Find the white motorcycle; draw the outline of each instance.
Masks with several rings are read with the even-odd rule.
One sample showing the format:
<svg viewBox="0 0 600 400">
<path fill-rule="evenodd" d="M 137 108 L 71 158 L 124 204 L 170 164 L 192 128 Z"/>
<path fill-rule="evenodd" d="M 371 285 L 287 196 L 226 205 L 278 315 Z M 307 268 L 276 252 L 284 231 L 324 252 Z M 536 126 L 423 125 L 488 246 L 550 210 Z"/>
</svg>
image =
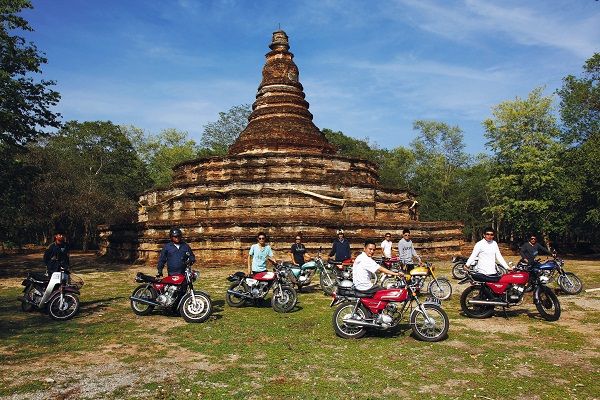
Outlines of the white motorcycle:
<svg viewBox="0 0 600 400">
<path fill-rule="evenodd" d="M 80 299 L 79 301 L 80 289 L 84 283 L 82 279 L 70 273 L 68 269 L 61 265 L 59 271 L 53 273 L 49 276 L 44 273 L 29 273 L 22 283 L 24 287 L 24 296 L 19 298 L 22 310 L 28 312 L 35 309 L 46 310 L 51 318 L 56 320 L 63 321 L 73 318 L 78 311 L 80 306 Z"/>
</svg>

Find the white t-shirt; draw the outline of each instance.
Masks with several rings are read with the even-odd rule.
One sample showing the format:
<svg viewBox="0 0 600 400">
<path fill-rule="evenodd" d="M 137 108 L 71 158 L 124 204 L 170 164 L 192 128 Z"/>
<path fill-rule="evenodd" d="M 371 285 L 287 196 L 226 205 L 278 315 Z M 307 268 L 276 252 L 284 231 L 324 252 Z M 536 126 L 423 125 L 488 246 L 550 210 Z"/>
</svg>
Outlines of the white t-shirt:
<svg viewBox="0 0 600 400">
<path fill-rule="evenodd" d="M 392 250 L 393 242 L 389 240 L 383 240 L 380 246 L 382 250 L 385 257 L 390 258 L 392 257 Z"/>
<path fill-rule="evenodd" d="M 496 274 L 496 266 L 495 268 L 496 261 L 507 269 L 510 268 L 500 253 L 497 243 L 494 240 L 490 241 L 483 239 L 476 243 L 476 244 L 471 255 L 467 261 L 466 265 L 472 265 L 476 258 L 478 260 L 474 269 L 477 272 L 488 275 L 492 275 Z"/>
<path fill-rule="evenodd" d="M 370 289 L 373 285 L 370 278 L 370 273 L 373 274 L 381 267 L 375 261 L 364 252 L 362 252 L 355 260 L 353 264 L 353 268 L 352 272 L 353 276 L 353 283 L 356 289 L 361 290 L 366 290 Z"/>
</svg>

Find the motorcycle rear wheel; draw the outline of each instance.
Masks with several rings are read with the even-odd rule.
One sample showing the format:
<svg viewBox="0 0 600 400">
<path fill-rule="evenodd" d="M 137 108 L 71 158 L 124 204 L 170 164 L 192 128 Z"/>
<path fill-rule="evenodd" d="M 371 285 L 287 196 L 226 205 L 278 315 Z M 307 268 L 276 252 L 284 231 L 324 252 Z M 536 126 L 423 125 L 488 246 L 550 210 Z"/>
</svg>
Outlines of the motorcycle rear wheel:
<svg viewBox="0 0 600 400">
<path fill-rule="evenodd" d="M 466 273 L 465 268 L 464 270 L 465 264 L 463 263 L 458 263 L 454 265 L 452 269 L 452 274 L 453 278 L 460 280 L 465 278 L 466 277 Z"/>
<path fill-rule="evenodd" d="M 449 299 L 452 293 L 452 287 L 449 280 L 445 278 L 436 278 L 435 280 L 431 280 L 428 286 L 428 291 L 430 295 L 440 300 L 445 300 Z"/>
<path fill-rule="evenodd" d="M 582 291 L 583 287 L 582 281 L 574 273 L 570 272 L 566 272 L 558 277 L 557 282 L 561 290 L 566 293 L 572 295 L 578 294 Z"/>
<path fill-rule="evenodd" d="M 282 287 L 273 290 L 273 294 L 271 299 L 271 303 L 272 307 L 276 312 L 285 313 L 290 312 L 295 306 L 297 302 L 297 294 L 295 290 L 290 286 L 280 286 Z"/>
<path fill-rule="evenodd" d="M 537 309 L 540 314 L 542 318 L 548 321 L 555 321 L 559 319 L 561 314 L 561 307 L 558 298 L 555 294 L 549 287 L 545 286 L 538 287 L 538 292 L 537 296 L 538 300 L 535 304 Z"/>
<path fill-rule="evenodd" d="M 155 301 L 158 296 L 156 290 L 152 287 L 145 284 L 138 286 L 133 292 L 131 296 L 150 300 Z M 142 303 L 138 302 L 134 300 L 130 300 L 130 304 L 131 308 L 134 314 L 142 316 L 149 315 L 153 311 L 155 306 Z"/>
<path fill-rule="evenodd" d="M 48 312 L 50 317 L 55 320 L 62 321 L 68 320 L 74 317 L 74 315 L 78 312 L 80 304 L 79 298 L 75 293 L 67 292 L 63 294 L 63 301 L 62 306 L 60 301 L 61 297 L 60 293 L 55 294 L 48 302 Z"/>
<path fill-rule="evenodd" d="M 366 334 L 367 330 L 366 328 L 353 325 L 346 325 L 344 321 L 352 316 L 355 304 L 350 302 L 344 302 L 337 307 L 333 314 L 332 323 L 337 336 L 348 339 L 356 339 L 361 338 Z M 360 306 L 356 312 L 356 318 L 365 320 L 366 316 L 365 313 Z"/>
<path fill-rule="evenodd" d="M 31 284 L 25 288 L 23 295 L 23 299 L 24 298 L 21 302 L 21 307 L 22 311 L 26 312 L 30 312 L 34 309 L 34 305 L 29 302 L 25 301 L 28 300 L 32 301 L 31 294 L 35 287 Z"/>
<path fill-rule="evenodd" d="M 207 294 L 197 291 L 195 291 L 192 298 L 192 293 L 186 294 L 181 301 L 179 307 L 179 312 L 186 322 L 191 323 L 200 323 L 206 321 L 210 316 L 212 312 L 212 303 L 210 298 Z M 197 304 L 195 306 L 194 303 L 193 298 L 195 298 Z"/>
<path fill-rule="evenodd" d="M 465 289 L 462 294 L 460 300 L 461 308 L 465 315 L 472 318 L 478 318 L 480 319 L 487 318 L 493 315 L 494 311 L 494 307 L 486 305 L 477 305 L 469 304 L 468 301 L 474 299 L 483 300 L 482 287 L 477 285 L 473 285 Z"/>
<path fill-rule="evenodd" d="M 445 311 L 438 305 L 429 303 L 425 303 L 421 305 L 425 310 L 427 317 L 418 307 L 413 310 L 410 317 L 410 323 L 413 333 L 418 340 L 429 342 L 436 342 L 445 338 L 449 328 L 449 319 Z"/>
<path fill-rule="evenodd" d="M 326 296 L 331 296 L 334 291 L 336 287 L 336 278 L 335 273 L 324 268 L 320 273 L 319 281 L 322 290 Z"/>
<path fill-rule="evenodd" d="M 234 295 L 227 292 L 225 296 L 225 300 L 230 307 L 240 308 L 246 304 L 246 298 L 242 297 L 238 297 Z M 245 294 L 249 294 L 244 287 L 241 282 L 234 282 L 230 284 L 228 289 L 239 292 Z"/>
</svg>

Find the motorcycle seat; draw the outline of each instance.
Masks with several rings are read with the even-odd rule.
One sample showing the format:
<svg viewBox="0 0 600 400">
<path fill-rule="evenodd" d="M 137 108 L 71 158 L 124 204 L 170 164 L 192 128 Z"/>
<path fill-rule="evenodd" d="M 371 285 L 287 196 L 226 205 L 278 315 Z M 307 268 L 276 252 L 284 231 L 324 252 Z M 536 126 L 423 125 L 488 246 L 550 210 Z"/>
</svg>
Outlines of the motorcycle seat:
<svg viewBox="0 0 600 400">
<path fill-rule="evenodd" d="M 139 272 L 136 275 L 136 281 L 139 282 L 148 282 L 153 283 L 158 281 L 160 279 L 158 279 L 153 276 L 147 275 L 143 273 Z"/>
<path fill-rule="evenodd" d="M 480 273 L 472 273 L 472 277 L 475 281 L 482 282 L 497 282 L 501 279 L 501 275 L 500 274 L 488 275 Z"/>
<path fill-rule="evenodd" d="M 356 297 L 364 298 L 367 297 L 373 297 L 377 291 L 378 291 L 382 289 L 380 286 L 376 285 L 371 288 L 366 290 L 362 290 L 354 289 L 354 293 Z"/>
<path fill-rule="evenodd" d="M 44 282 L 49 282 L 50 278 L 51 277 L 42 272 L 30 272 L 28 276 L 34 280 Z"/>
</svg>

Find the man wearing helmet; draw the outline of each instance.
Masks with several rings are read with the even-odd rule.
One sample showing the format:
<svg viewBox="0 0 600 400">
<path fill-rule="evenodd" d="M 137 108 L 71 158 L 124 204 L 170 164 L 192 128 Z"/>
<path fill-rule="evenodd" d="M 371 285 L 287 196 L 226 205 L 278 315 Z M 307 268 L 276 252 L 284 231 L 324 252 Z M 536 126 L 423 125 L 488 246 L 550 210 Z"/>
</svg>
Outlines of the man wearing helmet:
<svg viewBox="0 0 600 400">
<path fill-rule="evenodd" d="M 168 275 L 181 274 L 185 272 L 185 263 L 186 253 L 189 254 L 189 259 L 193 264 L 195 261 L 195 257 L 189 245 L 182 240 L 182 230 L 175 228 L 170 230 L 169 235 L 171 241 L 164 246 L 160 254 L 158 262 L 158 276 L 162 276 L 162 274 L 165 263 L 167 264 Z"/>
<path fill-rule="evenodd" d="M 329 254 L 329 258 L 335 255 L 335 261 L 343 261 L 351 258 L 350 247 L 349 241 L 345 239 L 343 230 L 339 229 L 337 232 L 338 238 L 333 240 L 332 248 Z"/>
<path fill-rule="evenodd" d="M 52 275 L 52 273 L 60 270 L 60 266 L 69 267 L 69 249 L 63 233 L 57 231 L 54 236 L 54 241 L 47 249 L 44 253 L 43 260 L 46 266 L 48 276 Z"/>
</svg>

